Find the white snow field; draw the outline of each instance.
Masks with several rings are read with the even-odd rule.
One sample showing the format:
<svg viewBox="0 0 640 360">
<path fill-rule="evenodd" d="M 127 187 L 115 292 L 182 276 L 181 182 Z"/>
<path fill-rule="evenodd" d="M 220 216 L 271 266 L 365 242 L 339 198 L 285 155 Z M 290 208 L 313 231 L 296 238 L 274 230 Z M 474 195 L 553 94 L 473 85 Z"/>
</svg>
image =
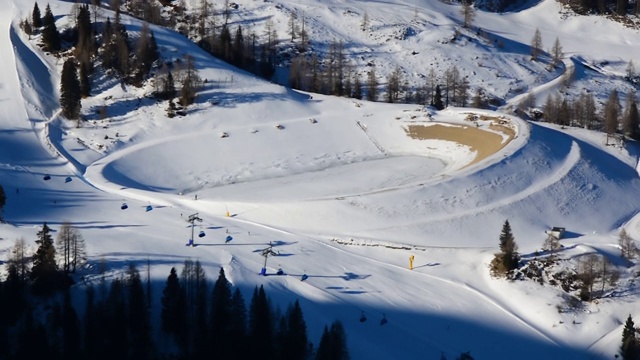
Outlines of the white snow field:
<svg viewBox="0 0 640 360">
<path fill-rule="evenodd" d="M 84 121 L 81 127 L 59 116 L 59 74 L 63 60 L 45 53 L 19 29 L 20 20 L 30 15 L 33 1 L 0 0 L 0 182 L 8 196 L 0 231 L 0 250 L 4 261 L 17 238 L 24 237 L 34 250 L 36 233 L 45 221 L 55 230 L 67 220 L 86 238 L 89 261 L 73 289 L 80 295 L 98 274 L 99 263 L 105 262 L 109 276 L 121 275 L 129 263 L 150 264 L 157 304 L 171 266 L 180 269 L 185 260 L 200 260 L 212 282 L 222 266 L 229 280 L 249 297 L 254 286 L 262 285 L 277 306 L 300 299 L 311 340 L 317 345 L 324 325 L 340 319 L 345 326 L 352 359 L 453 358 L 468 350 L 475 359 L 606 359 L 617 354 L 625 317 L 640 318 L 638 285 L 632 280 L 639 267 L 623 268 L 618 290 L 572 311 L 558 311 L 564 305 L 563 290 L 529 281 L 512 282 L 491 278 L 488 271 L 504 220 L 509 219 L 522 257 L 532 259 L 552 226 L 567 227 L 562 256 L 573 259 L 587 253 L 601 253 L 621 265 L 617 236 L 623 227 L 634 239 L 640 239 L 640 183 L 637 168 L 639 149 L 634 141 L 621 146 L 606 146 L 604 133 L 524 121 L 507 113 L 454 107 L 439 112 L 414 105 L 377 103 L 298 92 L 260 79 L 210 56 L 176 32 L 151 26 L 165 60 L 188 54 L 193 55 L 206 86 L 184 116 L 166 117 L 166 105 L 151 98 L 152 86 L 133 88 L 103 77 L 94 79 L 93 96 L 82 101 Z M 562 70 L 575 65 L 574 82 L 564 92 L 578 94 L 588 87 L 601 97 L 615 87 L 623 93 L 632 88 L 621 79 L 628 60 L 640 60 L 639 32 L 602 18 L 558 14 L 555 0 L 532 1 L 519 12 L 500 14 L 478 12 L 474 25 L 484 30 L 487 41 L 471 32 L 462 43 L 445 43 L 460 25 L 460 8 L 433 0 L 339 1 L 284 0 L 263 2 L 239 0 L 241 11 L 233 15 L 232 25 L 253 23 L 261 30 L 265 17 L 274 19 L 285 42 L 287 11 L 305 11 L 311 37 L 319 48 L 335 38 L 346 42 L 350 59 L 361 67 L 373 60 L 382 75 L 401 65 L 409 80 L 416 84 L 432 65 L 442 72 L 453 62 L 469 78 L 472 88 L 480 87 L 514 105 L 528 92 L 536 93 L 538 104 L 560 87 Z M 474 128 L 500 135 L 503 149 L 476 162 L 477 149 L 454 141 L 414 139 L 407 134 L 411 126 L 436 124 Z M 528 45 L 537 26 L 548 48 L 557 35 L 565 48 L 565 67 L 549 72 L 544 62 L 530 62 Z M 58 28 L 68 27 L 73 2 L 51 0 Z M 193 247 L 185 246 L 192 233 L 186 218 L 196 212 L 203 220 L 194 230 L 207 232 Z M 267 276 L 259 276 L 264 259 L 259 252 L 271 243 L 279 255 L 268 258 Z M 516 133 L 512 140 L 491 126 L 489 118 L 500 119 Z M 122 16 L 132 37 L 142 28 L 139 20 Z M 358 28 L 365 10 L 371 18 L 372 31 L 364 35 Z M 398 40 L 394 34 L 410 26 L 410 37 Z M 96 114 L 103 105 L 109 117 L 102 120 Z M 476 123 L 466 120 L 469 114 L 481 115 Z M 415 256 L 414 269 L 409 271 L 409 256 Z M 109 9 L 102 9 L 101 17 L 113 16 Z M 389 323 L 378 324 L 384 313 Z M 274 275 L 282 267 L 287 276 Z M 369 321 L 358 321 L 363 311 Z"/>
</svg>

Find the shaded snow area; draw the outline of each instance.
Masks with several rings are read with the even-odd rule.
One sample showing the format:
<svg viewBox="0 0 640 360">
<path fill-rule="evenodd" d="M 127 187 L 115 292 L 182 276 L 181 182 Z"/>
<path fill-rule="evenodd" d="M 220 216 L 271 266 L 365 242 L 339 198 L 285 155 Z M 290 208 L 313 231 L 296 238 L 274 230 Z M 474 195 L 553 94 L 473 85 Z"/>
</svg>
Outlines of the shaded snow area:
<svg viewBox="0 0 640 360">
<path fill-rule="evenodd" d="M 260 79 L 212 57 L 174 31 L 151 26 L 163 59 L 176 59 L 188 52 L 194 57 L 200 76 L 208 81 L 185 116 L 166 117 L 167 104 L 151 98 L 152 84 L 137 89 L 106 78 L 94 79 L 93 96 L 82 100 L 83 126 L 59 116 L 59 75 L 63 61 L 43 52 L 17 25 L 32 12 L 32 1 L 0 0 L 0 179 L 8 198 L 0 231 L 0 259 L 5 261 L 16 238 L 23 237 L 35 250 L 35 235 L 45 221 L 54 231 L 67 220 L 85 237 L 90 261 L 74 289 L 79 295 L 104 260 L 109 274 L 122 275 L 129 263 L 150 264 L 156 300 L 172 267 L 180 268 L 185 260 L 200 260 L 210 280 L 224 267 L 228 280 L 248 292 L 261 284 L 277 306 L 300 299 L 311 340 L 317 344 L 324 325 L 340 319 L 344 324 L 352 359 L 453 358 L 468 350 L 475 359 L 571 359 L 610 359 L 618 352 L 625 317 L 640 318 L 637 303 L 640 293 L 634 279 L 638 266 L 622 267 L 618 289 L 596 301 L 563 312 L 568 294 L 560 288 L 527 280 L 509 281 L 490 277 L 488 266 L 498 249 L 500 230 L 508 218 L 524 261 L 536 257 L 551 226 L 567 228 L 559 257 L 569 262 L 589 253 L 605 254 L 615 264 L 621 264 L 617 234 L 623 229 L 640 240 L 640 186 L 637 143 L 605 147 L 604 133 L 522 120 L 508 111 L 531 92 L 539 105 L 562 86 L 561 73 L 575 66 L 574 84 L 562 91 L 579 95 L 587 85 L 597 96 L 606 96 L 614 87 L 624 94 L 633 88 L 622 79 L 629 59 L 640 65 L 639 32 L 599 17 L 560 14 L 556 0 L 526 1 L 520 11 L 501 14 L 477 12 L 474 24 L 482 31 L 461 29 L 460 7 L 431 0 L 411 0 L 386 2 L 285 0 L 261 2 L 240 0 L 231 25 L 256 23 L 256 33 L 270 17 L 284 41 L 290 11 L 305 12 L 309 34 L 319 50 L 333 40 L 345 41 L 348 59 L 363 73 L 367 63 L 374 62 L 381 77 L 399 65 L 410 83 L 420 85 L 431 68 L 441 72 L 455 64 L 471 85 L 505 101 L 502 111 L 450 107 L 440 112 L 417 105 L 378 103 L 299 92 Z M 537 62 L 530 61 L 529 42 L 538 27 L 547 49 L 558 36 L 566 55 L 563 66 L 548 72 L 548 54 Z M 469 127 L 491 135 L 497 152 L 480 159 L 481 150 L 462 138 Z M 59 28 L 68 27 L 73 2 L 50 1 Z M 193 247 L 186 246 L 191 230 L 186 219 L 196 212 L 203 220 L 195 229 L 207 232 Z M 429 138 L 429 126 L 454 126 L 460 133 L 448 138 Z M 269 258 L 266 277 L 259 275 L 264 260 L 259 253 L 271 242 L 279 255 Z M 139 20 L 122 15 L 129 32 L 134 38 L 141 27 Z M 410 126 L 425 126 L 426 137 L 410 136 Z M 359 26 L 366 11 L 372 29 L 364 34 Z M 358 322 L 362 311 L 371 321 Z M 103 120 L 96 115 L 101 108 L 107 112 Z M 378 325 L 384 313 L 389 323 Z M 100 15 L 114 17 L 107 8 Z M 287 275 L 274 276 L 281 267 Z M 416 257 L 409 271 L 409 256 Z"/>
</svg>

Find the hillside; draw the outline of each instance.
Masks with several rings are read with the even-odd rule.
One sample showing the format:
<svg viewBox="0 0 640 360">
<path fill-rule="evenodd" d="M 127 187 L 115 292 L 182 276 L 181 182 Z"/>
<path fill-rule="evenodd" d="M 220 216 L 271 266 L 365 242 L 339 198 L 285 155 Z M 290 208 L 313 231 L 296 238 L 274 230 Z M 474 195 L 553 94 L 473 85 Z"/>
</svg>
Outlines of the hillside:
<svg viewBox="0 0 640 360">
<path fill-rule="evenodd" d="M 180 269 L 185 260 L 200 260 L 210 281 L 222 266 L 231 282 L 249 296 L 255 285 L 263 285 L 276 305 L 300 299 L 311 340 L 317 345 L 323 326 L 339 318 L 344 324 L 352 359 L 453 358 L 468 350 L 477 359 L 502 358 L 611 358 L 619 349 L 623 322 L 629 314 L 638 319 L 637 263 L 626 269 L 620 256 L 617 237 L 621 229 L 640 239 L 638 145 L 632 140 L 621 146 L 605 146 L 605 133 L 519 119 L 508 108 L 531 92 L 539 104 L 558 89 L 577 96 L 587 87 L 601 102 L 613 87 L 624 93 L 633 87 L 623 79 L 627 61 L 640 58 L 637 31 L 599 17 L 561 14 L 555 0 L 533 1 L 519 11 L 500 14 L 478 11 L 474 23 L 482 32 L 461 29 L 460 6 L 422 0 L 381 2 L 343 1 L 239 1 L 230 24 L 253 24 L 258 30 L 266 19 L 273 19 L 284 39 L 289 11 L 305 12 L 314 51 L 325 51 L 328 42 L 338 39 L 347 44 L 349 59 L 364 76 L 367 63 L 374 62 L 382 79 L 399 65 L 410 83 L 417 86 L 431 69 L 442 72 L 454 63 L 469 80 L 471 89 L 481 88 L 506 106 L 490 110 L 450 107 L 441 111 L 413 104 L 385 104 L 298 91 L 266 81 L 214 58 L 177 32 L 151 25 L 163 60 L 192 55 L 205 85 L 184 116 L 166 117 L 166 103 L 153 99 L 151 81 L 139 88 L 96 74 L 92 96 L 82 100 L 83 125 L 61 118 L 58 96 L 62 60 L 43 51 L 18 26 L 29 15 L 34 4 L 15 0 L 0 0 L 4 10 L 0 14 L 0 100 L 0 179 L 8 198 L 0 231 L 1 260 L 5 262 L 16 239 L 23 237 L 35 251 L 35 234 L 45 221 L 55 230 L 66 220 L 81 231 L 87 243 L 88 263 L 77 276 L 74 292 L 80 300 L 87 286 L 99 282 L 102 263 L 109 279 L 122 275 L 129 263 L 150 264 L 155 304 L 159 304 L 162 288 L 172 266 Z M 550 226 L 567 227 L 560 257 L 572 264 L 587 253 L 605 256 L 620 267 L 621 280 L 598 300 L 568 308 L 568 294 L 557 287 L 491 278 L 487 267 L 498 247 L 501 225 L 508 218 L 524 261 L 537 257 Z M 547 72 L 549 58 L 531 62 L 528 45 L 536 28 L 541 29 L 546 47 L 558 36 L 565 49 L 564 66 Z M 58 29 L 70 26 L 71 2 L 50 1 Z M 195 228 L 207 234 L 193 247 L 185 246 L 191 234 L 186 218 L 196 212 L 204 221 Z M 264 259 L 259 252 L 271 243 L 279 255 L 268 258 L 267 276 L 259 275 Z M 134 38 L 141 28 L 141 21 L 123 14 L 122 21 Z M 561 74 L 574 66 L 574 82 L 562 88 Z M 359 28 L 364 11 L 371 17 L 371 32 L 363 33 Z M 416 256 L 413 270 L 408 269 L 410 256 Z M 384 327 L 378 324 L 383 315 L 390 321 Z M 273 276 L 280 267 L 287 276 Z M 285 77 L 279 67 L 275 79 Z M 357 321 L 363 312 L 369 321 Z M 104 7 L 102 17 L 113 13 Z M 458 41 L 448 41 L 459 31 Z"/>
</svg>

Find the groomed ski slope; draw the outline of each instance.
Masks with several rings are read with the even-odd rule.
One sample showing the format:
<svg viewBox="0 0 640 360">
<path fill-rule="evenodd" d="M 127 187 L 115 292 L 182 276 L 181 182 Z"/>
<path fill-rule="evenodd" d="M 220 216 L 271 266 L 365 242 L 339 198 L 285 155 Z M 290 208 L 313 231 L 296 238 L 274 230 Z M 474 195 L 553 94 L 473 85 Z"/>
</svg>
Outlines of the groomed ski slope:
<svg viewBox="0 0 640 360">
<path fill-rule="evenodd" d="M 202 261 L 209 278 L 214 280 L 221 265 L 234 285 L 243 289 L 247 298 L 255 285 L 263 285 L 276 305 L 300 299 L 311 339 L 317 345 L 323 326 L 339 318 L 345 325 L 352 359 L 439 358 L 443 353 L 451 359 L 468 350 L 476 359 L 499 358 L 610 358 L 617 350 L 623 321 L 629 313 L 637 317 L 638 288 L 628 287 L 624 296 L 607 298 L 579 310 L 559 313 L 555 305 L 563 304 L 562 291 L 528 282 L 510 282 L 489 278 L 487 266 L 497 248 L 501 224 L 508 218 L 523 256 L 530 258 L 541 245 L 550 226 L 565 226 L 571 235 L 562 242 L 572 256 L 596 250 L 616 258 L 617 234 L 622 226 L 638 239 L 639 188 L 635 144 L 623 149 L 603 146 L 603 134 L 526 122 L 504 114 L 451 108 L 437 114 L 414 105 L 390 105 L 301 93 L 262 81 L 210 57 L 171 31 L 152 28 L 165 58 L 178 57 L 186 51 L 195 56 L 202 77 L 211 80 L 187 116 L 170 119 L 164 115 L 165 106 L 143 96 L 145 89 L 121 88 L 101 79 L 97 96 L 82 103 L 89 122 L 80 128 L 58 117 L 57 93 L 60 62 L 51 59 L 23 34 L 16 24 L 30 12 L 32 4 L 2 0 L 1 20 L 0 165 L 2 184 L 8 196 L 0 246 L 6 256 L 16 238 L 24 237 L 30 244 L 44 221 L 56 229 L 66 220 L 79 229 L 88 243 L 89 265 L 75 290 L 81 296 L 86 285 L 98 277 L 97 266 L 106 260 L 109 276 L 118 276 L 130 262 L 150 263 L 157 303 L 169 269 L 189 259 Z M 468 148 L 445 141 L 411 139 L 406 133 L 407 125 L 440 123 L 476 126 L 465 120 L 468 112 L 505 117 L 517 130 L 516 138 L 497 154 L 467 167 L 475 156 Z M 191 233 L 185 218 L 197 212 L 204 221 L 195 228 L 206 232 L 194 248 L 184 246 Z M 258 275 L 264 260 L 259 254 L 271 242 L 279 256 L 269 257 L 266 277 Z M 368 8 L 374 18 L 386 20 L 393 4 L 377 3 Z M 55 1 L 50 3 L 54 14 L 69 13 L 72 4 Z M 106 104 L 111 120 L 98 120 L 90 111 Z M 431 14 L 444 14 L 449 5 L 421 3 Z M 512 16 L 481 14 L 497 24 Z M 135 19 L 123 18 L 133 32 L 140 27 Z M 433 15 L 433 23 L 448 21 L 445 15 Z M 415 255 L 414 270 L 408 270 L 408 258 Z M 358 319 L 363 311 L 368 320 L 362 324 Z M 390 322 L 379 326 L 383 313 Z M 281 267 L 287 276 L 273 275 Z"/>
</svg>

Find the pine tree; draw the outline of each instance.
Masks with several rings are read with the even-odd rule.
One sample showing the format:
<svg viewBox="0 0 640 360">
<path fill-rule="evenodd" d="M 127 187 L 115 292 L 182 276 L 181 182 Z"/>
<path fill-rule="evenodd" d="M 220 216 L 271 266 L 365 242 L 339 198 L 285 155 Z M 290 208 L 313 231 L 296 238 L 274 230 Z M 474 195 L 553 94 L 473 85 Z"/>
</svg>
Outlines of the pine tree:
<svg viewBox="0 0 640 360">
<path fill-rule="evenodd" d="M 0 295 L 0 323 L 4 321 L 7 326 L 14 326 L 22 316 L 28 306 L 27 279 L 20 274 L 20 264 L 12 261 L 7 263 L 7 276 L 4 283 L 0 283 L 0 285 L 3 291 Z"/>
<path fill-rule="evenodd" d="M 233 39 L 232 48 L 232 63 L 240 68 L 244 68 L 245 64 L 245 50 L 244 37 L 242 31 L 242 27 L 238 25 L 235 35 Z"/>
<path fill-rule="evenodd" d="M 246 358 L 248 353 L 246 348 L 243 344 L 245 343 L 247 336 L 247 311 L 244 298 L 240 290 L 236 288 L 232 297 L 230 306 L 231 322 L 229 326 L 229 336 L 232 340 L 232 353 L 237 355 L 236 358 Z"/>
<path fill-rule="evenodd" d="M 355 77 L 353 84 L 353 89 L 352 94 L 353 98 L 360 100 L 362 99 L 362 84 L 360 78 L 356 72 Z"/>
<path fill-rule="evenodd" d="M 63 115 L 69 119 L 79 120 L 81 105 L 81 93 L 80 82 L 77 75 L 77 66 L 74 58 L 69 58 L 64 62 L 61 76 L 60 93 L 60 103 Z"/>
<path fill-rule="evenodd" d="M 184 67 L 180 73 L 181 82 L 180 99 L 181 106 L 186 106 L 193 103 L 198 92 L 202 86 L 202 81 L 195 66 L 195 59 L 190 55 L 186 54 L 184 57 Z"/>
<path fill-rule="evenodd" d="M 150 316 L 148 311 L 144 289 L 139 271 L 134 263 L 130 263 L 127 272 L 127 287 L 129 297 L 128 302 L 127 325 L 128 323 L 130 337 L 129 342 L 129 350 L 131 358 L 138 359 L 150 359 L 153 352 L 151 334 Z"/>
<path fill-rule="evenodd" d="M 361 29 L 363 32 L 367 32 L 369 29 L 370 21 L 368 13 L 365 11 L 363 15 L 363 18 L 361 24 Z"/>
<path fill-rule="evenodd" d="M 558 38 L 556 38 L 553 46 L 551 50 L 552 59 L 551 64 L 554 67 L 556 67 L 560 61 L 561 61 L 564 56 L 563 49 Z"/>
<path fill-rule="evenodd" d="M 32 20 L 31 22 L 34 29 L 39 29 L 42 25 L 42 19 L 40 10 L 37 2 L 35 2 L 34 5 L 32 13 Z"/>
<path fill-rule="evenodd" d="M 542 53 L 542 49 L 543 47 L 541 34 L 538 28 L 536 28 L 534 35 L 531 42 L 531 57 L 533 61 L 537 60 L 539 55 Z"/>
<path fill-rule="evenodd" d="M 129 351 L 130 344 L 128 336 L 129 332 L 128 324 L 129 320 L 127 311 L 126 296 L 126 290 L 123 278 L 117 278 L 111 282 L 108 296 L 101 310 L 102 315 L 100 321 L 100 326 L 105 327 L 102 332 L 104 345 L 102 349 L 101 359 L 124 359 Z"/>
<path fill-rule="evenodd" d="M 623 131 L 624 135 L 636 140 L 640 138 L 640 116 L 637 105 L 636 100 L 635 91 L 630 91 L 628 95 L 626 103 L 627 107 L 624 118 L 623 123 Z"/>
<path fill-rule="evenodd" d="M 251 352 L 254 358 L 259 358 L 267 360 L 274 359 L 273 336 L 273 317 L 269 303 L 262 284 L 259 289 L 255 287 L 249 310 L 249 318 L 248 339 L 252 346 Z"/>
<path fill-rule="evenodd" d="M 231 305 L 232 297 L 231 286 L 227 279 L 223 268 L 220 267 L 219 276 L 213 288 L 211 300 L 212 305 L 210 314 L 211 318 L 210 324 L 211 330 L 211 345 L 215 352 L 222 358 L 233 358 L 232 345 L 234 340 L 230 336 L 231 314 Z"/>
<path fill-rule="evenodd" d="M 318 348 L 315 360 L 345 360 L 349 359 L 349 355 L 347 347 L 346 336 L 343 325 L 340 321 L 334 321 L 329 329 L 325 326 Z"/>
<path fill-rule="evenodd" d="M 495 255 L 491 265 L 491 269 L 494 276 L 506 275 L 508 272 L 517 268 L 520 260 L 517 250 L 518 248 L 512 233 L 508 220 L 505 220 L 499 239 L 499 244 L 500 252 Z"/>
<path fill-rule="evenodd" d="M 373 66 L 370 70 L 368 74 L 367 89 L 367 95 L 366 99 L 369 101 L 377 101 L 378 95 L 378 81 L 376 75 L 375 66 Z"/>
<path fill-rule="evenodd" d="M 329 329 L 325 324 L 318 347 L 316 354 L 315 360 L 331 360 L 333 359 L 331 351 L 331 339 Z"/>
<path fill-rule="evenodd" d="M 617 132 L 619 119 L 621 110 L 620 109 L 620 104 L 617 90 L 613 89 L 610 94 L 604 108 L 604 125 L 605 131 L 607 135 L 607 143 L 608 145 L 609 137 Z"/>
<path fill-rule="evenodd" d="M 56 261 L 56 251 L 52 237 L 50 233 L 51 229 L 44 223 L 43 228 L 37 234 L 38 240 L 35 241 L 39 246 L 33 257 L 33 265 L 30 276 L 33 283 L 33 291 L 38 295 L 48 295 L 57 290 L 69 286 L 69 279 L 59 273 Z"/>
<path fill-rule="evenodd" d="M 176 337 L 184 330 L 185 310 L 184 295 L 177 274 L 176 269 L 172 267 L 164 288 L 161 300 L 161 327 L 163 331 Z"/>
<path fill-rule="evenodd" d="M 101 312 L 98 309 L 95 298 L 95 289 L 93 286 L 89 286 L 86 291 L 86 300 L 85 304 L 83 334 L 84 344 L 83 346 L 85 354 L 87 358 L 98 359 L 102 353 L 101 345 L 104 338 L 101 332 L 104 331 L 104 324 L 101 324 L 100 317 Z"/>
<path fill-rule="evenodd" d="M 623 360 L 636 360 L 640 358 L 640 345 L 637 338 L 635 324 L 630 314 L 625 323 L 622 335 L 622 341 L 620 351 Z"/>
<path fill-rule="evenodd" d="M 205 335 L 208 333 L 207 324 L 208 320 L 207 311 L 207 282 L 206 275 L 200 261 L 185 261 L 181 276 L 181 282 L 185 298 L 186 318 L 185 328 L 180 338 L 179 342 L 184 345 L 186 355 L 195 357 L 204 356 L 208 346 L 209 338 Z"/>
<path fill-rule="evenodd" d="M 86 98 L 90 96 L 91 92 L 91 83 L 89 75 L 90 71 L 86 62 L 81 61 L 79 67 L 79 78 L 80 92 L 81 98 Z"/>
<path fill-rule="evenodd" d="M 94 37 L 93 30 L 91 22 L 91 17 L 88 5 L 81 5 L 79 9 L 77 17 L 76 22 L 77 31 L 78 35 L 76 47 L 76 56 L 79 57 L 84 53 L 89 56 L 94 53 Z"/>
<path fill-rule="evenodd" d="M 632 261 L 636 256 L 638 252 L 638 249 L 633 238 L 632 239 L 624 228 L 620 231 L 618 243 L 621 250 L 621 254 L 622 258 L 626 260 L 627 267 L 631 267 Z"/>
<path fill-rule="evenodd" d="M 64 295 L 62 313 L 62 329 L 63 345 L 62 358 L 71 360 L 80 359 L 81 350 L 80 339 L 81 341 L 80 321 L 76 312 L 76 311 L 71 302 L 71 295 L 69 290 L 67 289 Z"/>
<path fill-rule="evenodd" d="M 309 346 L 307 335 L 306 323 L 298 300 L 296 300 L 294 304 L 288 308 L 286 315 L 286 320 L 285 347 L 285 351 L 282 358 L 286 360 L 302 360 L 307 359 Z"/>
<path fill-rule="evenodd" d="M 60 255 L 62 259 L 62 270 L 66 273 L 70 273 L 71 255 L 71 243 L 74 230 L 68 222 L 64 222 L 60 228 L 57 238 L 57 244 Z"/>
<path fill-rule="evenodd" d="M 60 36 L 56 27 L 55 20 L 50 8 L 49 4 L 47 4 L 42 22 L 43 27 L 42 36 L 43 41 L 45 50 L 55 52 L 60 50 L 61 46 Z"/>
<path fill-rule="evenodd" d="M 306 29 L 306 17 L 303 11 L 301 19 L 301 26 L 299 34 L 300 36 L 300 43 L 298 47 L 299 51 L 302 53 L 306 51 L 308 47 L 309 43 L 309 39 L 307 30 Z"/>
<path fill-rule="evenodd" d="M 435 90 L 435 94 L 433 100 L 433 107 L 438 110 L 442 110 L 445 107 L 442 99 L 442 95 L 440 85 L 436 85 Z"/>
<path fill-rule="evenodd" d="M 616 12 L 617 14 L 622 16 L 626 15 L 628 6 L 629 0 L 617 0 L 616 8 Z"/>
<path fill-rule="evenodd" d="M 509 222 L 505 219 L 500 237 L 500 250 L 504 255 L 504 263 L 508 270 L 514 269 L 518 266 L 519 258 L 517 252 L 517 246 L 514 239 Z"/>
<path fill-rule="evenodd" d="M 468 29 L 471 25 L 475 17 L 475 11 L 473 7 L 472 2 L 468 0 L 464 0 L 462 3 L 461 13 L 463 17 L 463 27 Z"/>
</svg>

